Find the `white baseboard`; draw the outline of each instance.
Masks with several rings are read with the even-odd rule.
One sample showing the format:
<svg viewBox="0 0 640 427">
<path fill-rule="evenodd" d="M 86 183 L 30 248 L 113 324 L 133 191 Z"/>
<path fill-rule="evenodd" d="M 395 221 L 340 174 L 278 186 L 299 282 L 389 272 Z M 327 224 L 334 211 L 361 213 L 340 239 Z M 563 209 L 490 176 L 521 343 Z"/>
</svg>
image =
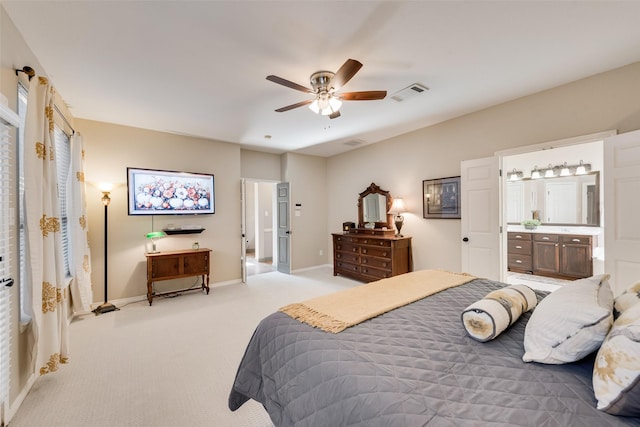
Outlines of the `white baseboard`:
<svg viewBox="0 0 640 427">
<path fill-rule="evenodd" d="M 3 421 L 4 425 L 8 425 L 13 417 L 17 412 L 26 397 L 30 391 L 32 387 L 35 382 L 36 377 L 34 373 L 29 379 L 24 387 L 13 402 L 9 405 L 8 410 Z"/>
<path fill-rule="evenodd" d="M 146 294 L 142 295 L 114 300 L 108 301 L 117 307 L 141 301 L 146 301 L 147 297 Z M 240 278 L 227 281 L 219 282 L 210 285 L 210 288 L 214 288 L 236 284 L 242 283 Z M 293 274 L 316 269 L 327 267 L 332 267 L 332 264 L 325 264 L 294 270 L 291 273 Z M 97 301 L 96 303 L 92 303 L 91 308 L 93 310 L 97 307 L 103 303 Z M 88 314 L 86 313 L 78 313 L 81 314 Z"/>
</svg>

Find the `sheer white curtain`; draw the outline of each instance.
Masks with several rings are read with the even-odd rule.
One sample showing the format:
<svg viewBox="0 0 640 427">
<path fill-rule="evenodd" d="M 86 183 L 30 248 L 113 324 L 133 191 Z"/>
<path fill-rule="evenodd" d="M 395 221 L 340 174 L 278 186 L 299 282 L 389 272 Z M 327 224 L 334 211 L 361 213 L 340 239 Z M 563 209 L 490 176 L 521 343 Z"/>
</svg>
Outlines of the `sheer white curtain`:
<svg viewBox="0 0 640 427">
<path fill-rule="evenodd" d="M 78 132 L 71 137 L 71 155 L 70 170 L 67 183 L 67 210 L 69 223 L 70 243 L 71 252 L 69 269 L 72 275 L 71 290 L 73 311 L 77 314 L 90 312 L 93 299 L 91 283 L 91 256 L 88 241 L 88 223 L 86 209 L 84 162 L 84 145 L 83 138 Z"/>
<path fill-rule="evenodd" d="M 61 225 L 53 132 L 54 128 L 53 116 L 55 91 L 46 78 L 38 77 L 31 80 L 29 90 L 25 127 L 24 161 L 25 165 L 25 207 L 27 246 L 27 269 L 30 273 L 33 304 L 35 371 L 41 375 L 58 370 L 59 363 L 66 363 L 68 359 L 67 307 L 68 289 L 65 280 L 61 232 Z"/>
</svg>

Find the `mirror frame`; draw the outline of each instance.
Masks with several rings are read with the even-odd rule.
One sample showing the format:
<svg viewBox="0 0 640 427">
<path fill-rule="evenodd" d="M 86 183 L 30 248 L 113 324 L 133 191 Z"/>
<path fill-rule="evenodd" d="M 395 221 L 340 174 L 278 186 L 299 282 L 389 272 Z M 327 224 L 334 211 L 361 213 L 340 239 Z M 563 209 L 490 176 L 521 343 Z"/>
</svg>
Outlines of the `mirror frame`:
<svg viewBox="0 0 640 427">
<path fill-rule="evenodd" d="M 375 228 L 381 228 L 385 227 L 389 229 L 393 229 L 393 224 L 392 219 L 393 215 L 389 213 L 392 203 L 392 198 L 389 192 L 382 189 L 374 183 L 372 182 L 370 186 L 364 191 L 359 194 L 358 203 L 358 227 L 363 229 L 365 225 L 364 221 L 363 202 L 364 197 L 371 194 L 376 194 L 383 195 L 386 199 L 386 207 L 385 212 L 387 212 L 386 216 L 387 220 L 386 222 L 375 222 Z"/>
</svg>

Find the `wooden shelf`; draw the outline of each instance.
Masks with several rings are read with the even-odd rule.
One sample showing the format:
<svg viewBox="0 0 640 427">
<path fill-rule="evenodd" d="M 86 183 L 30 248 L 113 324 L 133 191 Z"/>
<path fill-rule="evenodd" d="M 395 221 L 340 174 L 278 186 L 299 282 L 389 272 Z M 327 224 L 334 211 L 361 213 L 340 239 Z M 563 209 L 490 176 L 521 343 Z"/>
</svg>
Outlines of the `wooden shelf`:
<svg viewBox="0 0 640 427">
<path fill-rule="evenodd" d="M 199 228 L 201 229 L 163 229 L 162 231 L 166 233 L 167 235 L 186 234 L 197 234 L 202 233 L 205 229 L 203 228 Z"/>
</svg>

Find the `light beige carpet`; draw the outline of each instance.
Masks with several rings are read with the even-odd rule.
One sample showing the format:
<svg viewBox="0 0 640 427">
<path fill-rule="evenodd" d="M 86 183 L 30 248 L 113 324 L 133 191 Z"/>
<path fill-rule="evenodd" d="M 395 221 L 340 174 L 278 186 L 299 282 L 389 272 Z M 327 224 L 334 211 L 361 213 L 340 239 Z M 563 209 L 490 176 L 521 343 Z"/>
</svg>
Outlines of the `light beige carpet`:
<svg viewBox="0 0 640 427">
<path fill-rule="evenodd" d="M 122 307 L 119 311 L 98 316 L 86 315 L 70 325 L 71 343 L 70 363 L 62 366 L 58 372 L 40 377 L 10 423 L 9 427 L 168 426 L 272 427 L 268 416 L 260 404 L 250 401 L 234 413 L 227 408 L 228 395 L 239 363 L 247 343 L 260 320 L 284 305 L 356 286 L 358 282 L 334 276 L 328 266 L 294 275 L 286 275 L 274 272 L 250 277 L 248 284 L 236 284 L 212 288 L 209 296 L 199 292 L 187 293 L 175 298 L 156 298 L 151 308 L 145 300 Z"/>
</svg>

